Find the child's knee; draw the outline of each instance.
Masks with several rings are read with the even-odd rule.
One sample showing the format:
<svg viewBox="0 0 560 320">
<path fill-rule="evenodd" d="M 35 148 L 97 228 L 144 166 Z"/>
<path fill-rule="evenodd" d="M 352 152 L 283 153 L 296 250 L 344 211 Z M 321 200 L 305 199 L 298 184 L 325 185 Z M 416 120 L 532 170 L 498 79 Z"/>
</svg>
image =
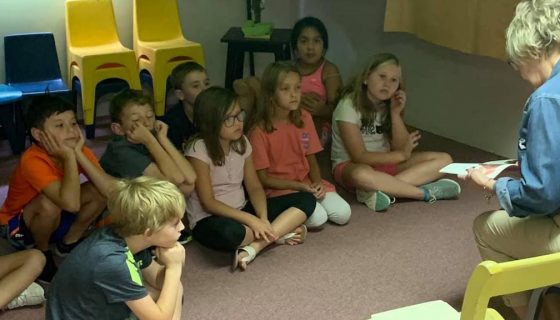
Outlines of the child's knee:
<svg viewBox="0 0 560 320">
<path fill-rule="evenodd" d="M 351 208 L 349 204 L 345 201 L 344 202 L 338 203 L 336 210 L 330 213 L 328 217 L 330 221 L 339 225 L 343 225 L 348 223 L 350 219 L 351 215 Z"/>
<path fill-rule="evenodd" d="M 323 207 L 318 203 L 316 203 L 316 205 L 315 209 L 310 217 L 306 220 L 305 224 L 308 228 L 312 229 L 321 227 L 323 225 L 327 222 L 328 218 L 327 213 Z"/>
<path fill-rule="evenodd" d="M 443 153 L 439 153 L 439 161 L 445 166 L 449 164 L 453 163 L 453 160 L 451 156 L 447 153 L 441 152 Z"/>
<path fill-rule="evenodd" d="M 367 184 L 371 184 L 371 182 L 375 180 L 371 178 L 373 173 L 374 173 L 373 169 L 369 166 L 365 165 L 358 165 L 349 175 L 349 176 L 351 184 L 356 185 L 354 186 L 360 187 Z"/>
<path fill-rule="evenodd" d="M 43 218 L 51 220 L 59 219 L 62 209 L 59 207 L 52 201 L 48 197 L 41 195 L 35 199 L 32 203 L 32 207 L 33 215 L 39 215 Z M 24 209 L 24 213 L 28 210 Z"/>
<path fill-rule="evenodd" d="M 46 263 L 46 258 L 44 254 L 40 251 L 36 249 L 30 249 L 26 251 L 25 251 L 27 256 L 26 263 L 27 267 L 28 266 L 39 273 L 41 272 L 44 267 Z"/>
</svg>

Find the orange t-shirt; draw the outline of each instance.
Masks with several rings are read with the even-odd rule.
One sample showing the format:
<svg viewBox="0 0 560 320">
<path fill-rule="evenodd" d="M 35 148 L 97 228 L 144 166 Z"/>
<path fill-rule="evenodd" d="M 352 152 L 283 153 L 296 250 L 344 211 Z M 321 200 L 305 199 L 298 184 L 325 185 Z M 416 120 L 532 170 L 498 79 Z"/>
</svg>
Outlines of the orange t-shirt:
<svg viewBox="0 0 560 320">
<path fill-rule="evenodd" d="M 42 190 L 50 184 L 56 181 L 62 180 L 64 173 L 62 168 L 58 167 L 44 149 L 34 143 L 29 149 L 25 151 L 10 179 L 8 194 L 6 199 L 0 211 L 0 225 L 7 224 L 10 218 L 18 214 L 29 203 L 42 192 Z M 99 167 L 99 162 L 89 147 L 84 146 L 83 152 L 90 161 Z M 79 166 L 79 172 L 84 173 L 82 168 Z"/>
<path fill-rule="evenodd" d="M 249 138 L 253 149 L 253 161 L 256 170 L 267 169 L 267 174 L 273 177 L 300 182 L 311 183 L 309 175 L 310 171 L 310 167 L 307 158 L 308 155 L 315 154 L 321 151 L 322 149 L 312 118 L 311 114 L 302 109 L 303 128 L 297 128 L 293 123 L 274 124 L 275 130 L 270 133 L 266 133 L 261 127 L 256 127 L 251 133 Z M 265 190 L 267 197 L 274 197 L 296 192 L 296 190 L 288 190 L 270 189 L 266 188 Z M 335 191 L 334 185 L 323 179 L 322 182 L 327 192 Z"/>
</svg>

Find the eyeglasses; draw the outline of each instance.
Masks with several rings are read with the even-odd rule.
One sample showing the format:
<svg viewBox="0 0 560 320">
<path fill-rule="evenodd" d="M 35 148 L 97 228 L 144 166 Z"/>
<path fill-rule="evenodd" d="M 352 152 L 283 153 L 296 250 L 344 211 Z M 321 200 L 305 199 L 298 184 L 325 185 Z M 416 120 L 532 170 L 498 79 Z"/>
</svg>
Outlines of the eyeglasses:
<svg viewBox="0 0 560 320">
<path fill-rule="evenodd" d="M 237 120 L 239 122 L 244 122 L 244 121 L 246 117 L 246 112 L 245 110 L 241 110 L 240 112 L 235 115 L 233 115 L 225 117 L 223 121 L 225 126 L 227 127 L 231 127 L 235 124 L 235 120 Z"/>
</svg>

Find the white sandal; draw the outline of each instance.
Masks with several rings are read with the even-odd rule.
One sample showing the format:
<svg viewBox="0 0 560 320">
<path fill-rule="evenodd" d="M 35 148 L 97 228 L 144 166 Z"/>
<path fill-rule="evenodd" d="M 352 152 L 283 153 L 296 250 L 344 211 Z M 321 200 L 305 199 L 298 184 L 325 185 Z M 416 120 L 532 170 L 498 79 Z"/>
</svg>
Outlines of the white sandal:
<svg viewBox="0 0 560 320">
<path fill-rule="evenodd" d="M 232 271 L 235 271 L 239 265 L 239 262 L 244 262 L 248 264 L 254 260 L 256 256 L 256 250 L 252 247 L 249 244 L 245 246 L 237 249 L 234 254 L 233 264 L 232 267 Z M 245 251 L 248 255 L 245 257 L 241 258 L 241 260 L 238 258 L 241 251 Z"/>
</svg>

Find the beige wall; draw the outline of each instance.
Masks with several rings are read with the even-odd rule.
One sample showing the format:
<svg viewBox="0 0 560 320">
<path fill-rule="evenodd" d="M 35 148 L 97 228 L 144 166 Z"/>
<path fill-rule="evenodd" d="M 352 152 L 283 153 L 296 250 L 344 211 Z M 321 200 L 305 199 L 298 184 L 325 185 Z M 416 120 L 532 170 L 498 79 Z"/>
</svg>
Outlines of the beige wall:
<svg viewBox="0 0 560 320">
<path fill-rule="evenodd" d="M 267 0 L 262 20 L 274 22 L 277 27 L 290 27 L 300 16 L 315 15 L 324 21 L 329 31 L 331 47 L 327 55 L 340 69 L 345 80 L 359 69 L 372 54 L 383 51 L 389 51 L 398 55 L 402 62 L 409 100 L 406 120 L 413 126 L 474 146 L 505 156 L 514 156 L 518 125 L 523 104 L 531 89 L 503 62 L 487 58 L 468 55 L 427 43 L 405 34 L 383 34 L 382 27 L 385 1 L 363 0 L 344 1 L 334 0 Z M 187 37 L 204 45 L 208 71 L 213 84 L 223 85 L 225 68 L 226 46 L 219 41 L 224 32 L 231 26 L 240 25 L 245 19 L 245 0 L 180 0 L 179 4 L 184 32 Z M 0 0 L 0 35 L 23 32 L 49 31 L 55 34 L 61 66 L 65 66 L 64 0 Z M 132 0 L 113 0 L 122 42 L 132 48 Z M 256 54 L 258 74 L 273 57 L 269 54 Z M 0 81 L 4 81 L 3 42 L 0 51 Z"/>
<path fill-rule="evenodd" d="M 302 7 L 302 15 L 315 15 L 324 21 L 329 31 L 331 46 L 327 56 L 339 66 L 346 82 L 348 76 L 358 71 L 372 54 L 387 51 L 395 54 L 401 59 L 408 97 L 406 119 L 409 124 L 433 133 L 504 156 L 516 157 L 517 133 L 523 105 L 530 92 L 530 87 L 517 76 L 504 62 L 493 59 L 465 54 L 430 44 L 406 34 L 382 33 L 385 1 L 357 0 L 351 2 L 332 0 L 307 0 Z"/>
</svg>

